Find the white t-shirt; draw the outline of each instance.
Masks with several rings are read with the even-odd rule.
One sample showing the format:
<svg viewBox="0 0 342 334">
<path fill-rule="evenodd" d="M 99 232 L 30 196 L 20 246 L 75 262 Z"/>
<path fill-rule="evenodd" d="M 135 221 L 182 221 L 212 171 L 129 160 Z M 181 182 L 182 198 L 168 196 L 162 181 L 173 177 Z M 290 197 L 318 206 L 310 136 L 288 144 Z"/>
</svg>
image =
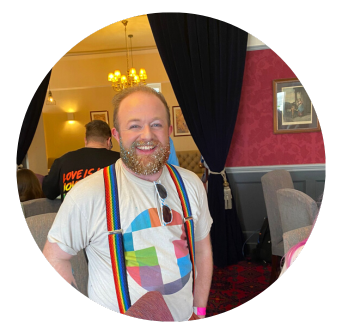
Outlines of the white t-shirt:
<svg viewBox="0 0 342 334">
<path fill-rule="evenodd" d="M 121 225 L 124 233 L 124 247 L 130 297 L 132 305 L 144 294 L 149 291 L 156 290 L 161 292 L 175 320 L 180 321 L 188 320 L 192 313 L 193 302 L 192 289 L 192 268 L 183 223 L 183 212 L 176 188 L 165 165 L 158 181 L 167 189 L 168 196 L 164 202 L 172 209 L 173 217 L 172 222 L 164 227 L 160 222 L 160 202 L 153 182 L 146 181 L 136 177 L 125 169 L 120 158 L 115 165 L 118 188 Z M 72 255 L 75 255 L 85 247 L 89 262 L 89 270 L 88 293 L 90 299 L 112 310 L 119 312 L 115 290 L 108 241 L 103 170 L 101 170 L 77 183 L 68 194 L 60 208 L 48 236 L 50 242 L 57 242 L 62 250 Z M 190 202 L 195 229 L 195 242 L 204 239 L 209 233 L 212 222 L 207 203 L 207 197 L 203 184 L 197 175 L 181 167 L 177 167 L 185 185 Z"/>
</svg>

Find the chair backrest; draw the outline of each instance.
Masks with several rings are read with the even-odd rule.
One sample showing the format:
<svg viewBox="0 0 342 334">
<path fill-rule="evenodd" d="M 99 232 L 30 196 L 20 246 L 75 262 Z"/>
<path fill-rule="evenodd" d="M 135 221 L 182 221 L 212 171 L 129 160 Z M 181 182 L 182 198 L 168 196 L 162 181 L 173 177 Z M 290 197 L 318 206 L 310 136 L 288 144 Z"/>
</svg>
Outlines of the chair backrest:
<svg viewBox="0 0 342 334">
<path fill-rule="evenodd" d="M 145 294 L 139 299 L 129 308 L 125 314 L 129 316 L 141 319 L 159 321 L 174 321 L 171 313 L 160 292 L 156 291 L 150 291 Z"/>
<path fill-rule="evenodd" d="M 42 252 L 47 239 L 47 235 L 52 225 L 56 215 L 56 213 L 48 213 L 46 214 L 38 215 L 27 218 L 26 221 L 28 225 L 30 231 L 33 237 Z"/>
<path fill-rule="evenodd" d="M 290 248 L 307 238 L 308 238 L 312 230 L 312 225 L 308 226 L 307 226 L 288 231 L 283 234 L 284 246 L 285 255 L 289 250 Z"/>
<path fill-rule="evenodd" d="M 56 213 L 47 213 L 33 216 L 26 218 L 26 221 L 33 237 L 42 252 L 46 242 L 48 233 L 52 225 L 56 215 Z M 88 272 L 88 268 L 87 261 L 85 256 L 84 251 L 80 251 L 78 254 L 71 259 L 72 269 L 73 267 L 75 279 L 80 292 L 86 296 L 87 296 Z"/>
<path fill-rule="evenodd" d="M 41 199 L 36 199 L 23 202 L 22 201 L 23 207 L 23 209 L 25 217 L 26 218 L 37 215 L 48 213 L 56 213 L 58 210 L 61 204 L 61 200 L 59 199 L 52 200 L 45 198 L 39 198 Z"/>
<path fill-rule="evenodd" d="M 317 204 L 311 197 L 304 193 L 300 191 L 293 189 L 278 189 L 277 192 L 277 197 L 283 233 L 303 227 L 312 225 L 316 217 L 318 212 L 318 208 Z"/>
<path fill-rule="evenodd" d="M 177 151 L 176 154 L 179 161 L 180 168 L 181 167 L 187 169 L 195 173 L 201 178 L 202 175 L 204 171 L 204 169 L 200 167 L 199 162 L 200 164 L 201 157 L 201 153 L 197 150 L 191 150 L 187 151 Z"/>
<path fill-rule="evenodd" d="M 285 170 L 275 170 L 265 174 L 261 177 L 261 181 L 264 195 L 270 230 L 272 247 L 272 255 L 283 256 L 284 254 L 283 232 L 281 222 L 276 192 L 277 190 L 285 188 L 294 188 L 293 183 L 291 176 L 289 172 Z"/>
</svg>

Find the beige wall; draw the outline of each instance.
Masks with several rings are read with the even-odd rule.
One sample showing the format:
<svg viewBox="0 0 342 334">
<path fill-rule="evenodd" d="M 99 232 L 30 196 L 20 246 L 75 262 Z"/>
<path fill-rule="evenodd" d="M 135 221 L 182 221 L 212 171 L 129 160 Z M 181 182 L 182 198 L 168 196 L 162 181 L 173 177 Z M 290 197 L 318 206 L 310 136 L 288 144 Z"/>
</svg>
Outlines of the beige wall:
<svg viewBox="0 0 342 334">
<path fill-rule="evenodd" d="M 109 115 L 109 125 L 113 128 L 113 114 L 111 101 L 115 93 L 107 80 L 108 72 L 118 68 L 123 72 L 126 67 L 126 56 L 105 57 L 101 56 L 97 58 L 87 56 L 63 57 L 53 68 L 50 83 L 50 88 L 56 101 L 56 105 L 44 105 L 43 114 L 47 158 L 57 158 L 69 151 L 77 149 L 84 146 L 85 124 L 90 121 L 90 111 L 98 111 L 107 110 Z M 148 83 L 162 83 L 162 91 L 170 107 L 172 117 L 172 107 L 178 104 L 158 52 L 153 53 L 134 55 L 134 65 L 137 69 L 143 66 L 146 70 L 148 75 Z M 174 138 L 175 149 L 180 151 L 197 149 L 191 136 Z M 67 119 L 67 112 L 74 112 L 75 121 L 71 122 Z M 113 150 L 119 151 L 119 146 L 113 138 Z"/>
</svg>

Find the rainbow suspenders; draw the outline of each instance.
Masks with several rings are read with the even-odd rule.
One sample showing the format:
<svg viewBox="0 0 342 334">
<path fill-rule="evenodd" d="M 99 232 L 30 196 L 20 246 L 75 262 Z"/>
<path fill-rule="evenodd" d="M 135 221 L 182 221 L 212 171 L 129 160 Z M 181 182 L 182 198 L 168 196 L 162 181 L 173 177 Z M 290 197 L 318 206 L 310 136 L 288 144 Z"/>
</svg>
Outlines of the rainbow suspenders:
<svg viewBox="0 0 342 334">
<path fill-rule="evenodd" d="M 115 164 L 104 168 L 104 175 L 106 210 L 109 246 L 115 287 L 120 313 L 124 313 L 130 308 L 131 304 L 128 287 L 124 254 L 123 237 L 120 220 L 119 202 L 118 197 L 117 183 L 115 169 Z M 190 257 L 193 273 L 193 292 L 195 287 L 195 250 L 194 229 L 194 225 L 191 213 L 190 204 L 183 181 L 179 173 L 173 165 L 166 164 L 172 179 L 175 184 L 182 206 L 184 218 L 184 225 L 187 238 Z"/>
</svg>

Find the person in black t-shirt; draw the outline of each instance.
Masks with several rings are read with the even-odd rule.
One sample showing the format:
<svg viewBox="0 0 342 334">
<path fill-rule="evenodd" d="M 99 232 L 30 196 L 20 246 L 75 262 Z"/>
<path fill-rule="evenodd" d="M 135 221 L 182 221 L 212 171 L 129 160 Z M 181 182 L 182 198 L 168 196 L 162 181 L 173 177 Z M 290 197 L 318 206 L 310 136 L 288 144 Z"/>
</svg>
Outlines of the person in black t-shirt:
<svg viewBox="0 0 342 334">
<path fill-rule="evenodd" d="M 54 199 L 61 195 L 62 202 L 69 190 L 79 181 L 99 170 L 116 162 L 120 157 L 120 152 L 111 151 L 112 147 L 111 132 L 110 128 L 106 122 L 99 120 L 95 120 L 86 124 L 85 147 L 75 151 L 69 152 L 54 161 L 51 167 L 49 174 L 44 177 L 42 187 L 45 196 L 49 199 Z"/>
</svg>

